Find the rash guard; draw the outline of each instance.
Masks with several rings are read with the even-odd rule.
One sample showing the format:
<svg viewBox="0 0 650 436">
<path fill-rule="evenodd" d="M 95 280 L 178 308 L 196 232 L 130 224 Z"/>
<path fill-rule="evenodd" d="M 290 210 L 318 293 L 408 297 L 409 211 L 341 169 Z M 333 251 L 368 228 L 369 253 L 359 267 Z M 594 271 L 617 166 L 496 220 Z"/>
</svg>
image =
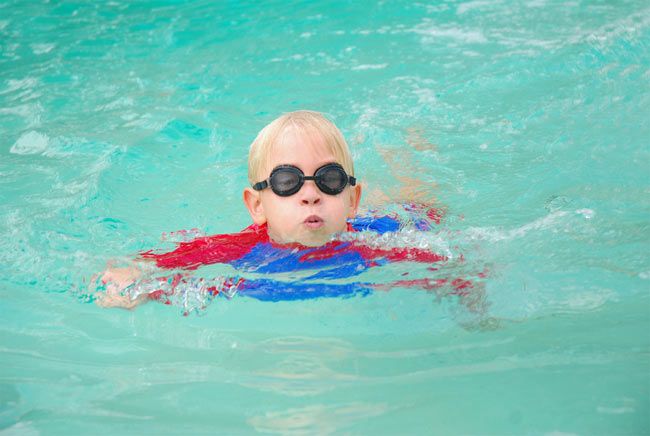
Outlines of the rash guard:
<svg viewBox="0 0 650 436">
<path fill-rule="evenodd" d="M 219 286 L 210 289 L 211 294 L 231 296 L 237 294 L 267 301 L 295 300 L 322 297 L 348 297 L 356 295 L 366 295 L 383 286 L 347 280 L 343 284 L 334 280 L 352 278 L 371 268 L 394 262 L 412 262 L 433 264 L 447 260 L 445 256 L 428 250 L 415 247 L 399 247 L 383 248 L 367 245 L 355 239 L 348 241 L 334 241 L 319 247 L 306 247 L 299 244 L 277 244 L 270 240 L 266 225 L 251 225 L 240 232 L 200 237 L 188 242 L 181 242 L 174 250 L 164 253 L 157 253 L 151 250 L 140 254 L 141 258 L 153 261 L 159 268 L 192 271 L 202 266 L 219 263 L 228 264 L 243 272 L 264 273 L 264 278 L 248 279 L 237 277 L 226 280 Z M 397 217 L 391 216 L 359 217 L 348 223 L 348 231 L 354 232 L 365 231 L 381 234 L 400 230 L 401 222 Z M 433 289 L 450 282 L 445 279 L 419 279 L 394 282 L 399 286 L 416 286 L 426 289 Z M 431 221 L 438 222 L 440 213 L 427 212 L 428 220 L 413 221 L 419 230 L 429 230 Z M 301 279 L 290 281 L 275 279 L 274 274 L 296 272 L 302 273 Z M 172 291 L 180 284 L 187 280 L 182 273 L 177 273 L 172 281 Z M 150 293 L 150 298 L 164 300 L 170 293 L 159 290 Z M 459 290 L 464 288 L 459 285 L 453 287 Z"/>
</svg>

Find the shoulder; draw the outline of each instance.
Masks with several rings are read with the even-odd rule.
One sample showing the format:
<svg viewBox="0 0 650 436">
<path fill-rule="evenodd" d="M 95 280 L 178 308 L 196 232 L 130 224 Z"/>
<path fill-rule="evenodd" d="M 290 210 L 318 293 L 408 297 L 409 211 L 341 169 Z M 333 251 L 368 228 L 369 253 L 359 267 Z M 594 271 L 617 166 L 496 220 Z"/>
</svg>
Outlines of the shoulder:
<svg viewBox="0 0 650 436">
<path fill-rule="evenodd" d="M 403 228 L 413 228 L 417 230 L 424 231 L 432 230 L 435 225 L 439 225 L 445 214 L 445 210 L 432 204 L 415 202 L 393 204 L 389 209 L 390 213 L 381 215 L 372 212 L 366 215 L 358 216 L 349 221 L 349 231 L 370 231 L 382 234 L 388 232 L 396 232 Z"/>
<path fill-rule="evenodd" d="M 373 231 L 377 233 L 382 233 L 398 231 L 400 227 L 400 222 L 397 217 L 391 216 L 358 216 L 350 221 L 353 231 Z"/>
</svg>

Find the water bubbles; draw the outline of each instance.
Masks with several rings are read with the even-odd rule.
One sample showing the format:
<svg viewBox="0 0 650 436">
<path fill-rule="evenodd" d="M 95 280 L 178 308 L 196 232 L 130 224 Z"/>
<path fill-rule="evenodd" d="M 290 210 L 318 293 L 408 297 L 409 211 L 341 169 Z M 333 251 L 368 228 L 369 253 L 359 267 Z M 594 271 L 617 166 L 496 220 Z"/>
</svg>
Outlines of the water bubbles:
<svg viewBox="0 0 650 436">
<path fill-rule="evenodd" d="M 446 235 L 440 233 L 426 232 L 407 228 L 394 232 L 388 232 L 381 234 L 369 231 L 359 232 L 349 232 L 341 234 L 337 237 L 337 240 L 347 242 L 356 242 L 367 247 L 377 249 L 416 248 L 435 252 L 445 256 L 449 259 L 456 257 L 451 249 Z"/>
<path fill-rule="evenodd" d="M 187 242 L 191 241 L 199 237 L 205 236 L 205 233 L 199 229 L 194 228 L 187 230 L 182 230 L 167 232 L 162 233 L 161 237 L 161 241 L 166 242 L 175 242 L 173 243 Z"/>
<path fill-rule="evenodd" d="M 572 200 L 568 197 L 560 195 L 553 195 L 547 199 L 544 206 L 547 211 L 552 212 L 558 211 L 564 209 L 571 204 Z"/>
<path fill-rule="evenodd" d="M 592 219 L 595 214 L 595 212 L 593 210 L 585 208 L 581 209 L 579 209 L 575 211 L 575 213 L 581 215 L 586 219 Z"/>
<path fill-rule="evenodd" d="M 133 302 L 144 297 L 182 308 L 183 314 L 195 313 L 200 314 L 205 310 L 215 296 L 222 294 L 228 298 L 233 298 L 238 290 L 237 284 L 223 276 L 207 277 L 176 274 L 165 276 L 149 275 L 143 278 L 139 279 L 121 292 Z"/>
</svg>

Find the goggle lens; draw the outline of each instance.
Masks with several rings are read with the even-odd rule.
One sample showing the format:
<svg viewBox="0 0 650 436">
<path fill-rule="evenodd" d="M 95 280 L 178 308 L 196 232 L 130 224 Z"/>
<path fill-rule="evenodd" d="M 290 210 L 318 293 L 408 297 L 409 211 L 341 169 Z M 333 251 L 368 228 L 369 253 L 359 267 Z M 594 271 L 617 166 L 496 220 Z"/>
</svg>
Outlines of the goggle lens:
<svg viewBox="0 0 650 436">
<path fill-rule="evenodd" d="M 320 180 L 316 179 L 317 186 L 325 193 L 330 193 L 328 190 L 332 193 L 337 193 L 342 192 L 346 185 L 348 177 L 342 168 L 331 167 L 323 170 L 320 174 Z M 319 172 L 317 172 L 315 177 L 319 177 Z"/>
<path fill-rule="evenodd" d="M 301 174 L 296 171 L 290 171 L 287 169 L 274 172 L 270 178 L 270 183 L 273 190 L 276 194 L 281 193 L 288 193 L 284 195 L 291 195 L 299 190 L 302 184 L 303 184 Z"/>
</svg>

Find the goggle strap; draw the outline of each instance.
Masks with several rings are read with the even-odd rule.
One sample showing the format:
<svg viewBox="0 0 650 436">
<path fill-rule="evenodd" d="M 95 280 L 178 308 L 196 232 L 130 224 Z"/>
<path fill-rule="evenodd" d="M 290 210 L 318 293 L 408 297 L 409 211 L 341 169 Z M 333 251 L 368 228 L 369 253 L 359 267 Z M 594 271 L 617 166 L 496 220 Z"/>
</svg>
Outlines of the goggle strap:
<svg viewBox="0 0 650 436">
<path fill-rule="evenodd" d="M 268 181 L 264 180 L 255 184 L 252 186 L 254 190 L 259 191 L 260 191 L 268 187 L 269 186 Z"/>
</svg>

